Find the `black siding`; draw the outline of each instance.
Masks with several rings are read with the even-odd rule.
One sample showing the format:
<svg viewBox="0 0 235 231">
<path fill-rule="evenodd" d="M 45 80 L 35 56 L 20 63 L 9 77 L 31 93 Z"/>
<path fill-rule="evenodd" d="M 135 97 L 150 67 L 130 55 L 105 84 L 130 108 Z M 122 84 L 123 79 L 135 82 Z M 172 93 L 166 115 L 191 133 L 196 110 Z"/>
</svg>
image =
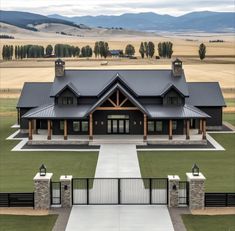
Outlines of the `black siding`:
<svg viewBox="0 0 235 231">
<path fill-rule="evenodd" d="M 210 126 L 222 126 L 222 122 L 223 118 L 222 113 L 223 115 L 223 107 L 197 107 L 201 110 L 206 113 L 210 116 L 212 117 L 207 119 L 206 120 L 207 124 L 205 125 Z"/>
</svg>

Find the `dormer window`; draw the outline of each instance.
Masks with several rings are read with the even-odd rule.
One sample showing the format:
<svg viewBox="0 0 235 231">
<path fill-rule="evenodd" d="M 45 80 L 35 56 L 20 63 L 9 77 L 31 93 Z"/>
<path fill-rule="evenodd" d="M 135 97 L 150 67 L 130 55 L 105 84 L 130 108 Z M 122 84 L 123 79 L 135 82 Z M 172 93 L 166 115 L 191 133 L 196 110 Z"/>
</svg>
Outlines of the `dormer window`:
<svg viewBox="0 0 235 231">
<path fill-rule="evenodd" d="M 178 97 L 173 97 L 169 96 L 168 98 L 167 96 L 167 104 L 170 105 L 179 105 Z"/>
<path fill-rule="evenodd" d="M 62 97 L 62 104 L 65 105 L 72 105 L 73 103 L 73 97 Z"/>
</svg>

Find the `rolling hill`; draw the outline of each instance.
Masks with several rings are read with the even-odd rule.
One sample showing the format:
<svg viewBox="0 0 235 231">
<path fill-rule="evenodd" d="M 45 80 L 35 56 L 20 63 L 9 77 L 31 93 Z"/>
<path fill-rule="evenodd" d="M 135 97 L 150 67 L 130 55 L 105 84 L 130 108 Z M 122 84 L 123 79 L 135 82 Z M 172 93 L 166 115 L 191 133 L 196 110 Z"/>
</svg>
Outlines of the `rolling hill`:
<svg viewBox="0 0 235 231">
<path fill-rule="evenodd" d="M 56 14 L 50 15 L 47 17 L 57 18 L 57 19 L 70 21 L 79 24 L 84 24 L 93 27 L 121 27 L 129 29 L 138 30 L 169 31 L 191 31 L 214 32 L 231 32 L 235 31 L 235 12 L 218 12 L 202 11 L 200 12 L 192 12 L 178 17 L 167 15 L 162 15 L 150 12 L 149 13 L 123 14 L 119 16 L 108 16 L 104 15 L 96 16 L 66 17 Z"/>
</svg>

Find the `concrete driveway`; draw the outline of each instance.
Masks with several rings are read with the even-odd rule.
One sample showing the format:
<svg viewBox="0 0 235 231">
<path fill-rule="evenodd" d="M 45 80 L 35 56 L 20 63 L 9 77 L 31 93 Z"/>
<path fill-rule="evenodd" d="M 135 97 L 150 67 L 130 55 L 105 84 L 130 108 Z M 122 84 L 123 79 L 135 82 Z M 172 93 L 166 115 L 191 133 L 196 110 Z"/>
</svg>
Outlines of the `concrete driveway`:
<svg viewBox="0 0 235 231">
<path fill-rule="evenodd" d="M 135 177 L 140 178 L 141 176 L 138 159 L 137 154 L 136 145 L 132 144 L 103 144 L 100 149 L 95 176 L 96 178 L 101 177 L 112 177 L 116 178 Z"/>
<path fill-rule="evenodd" d="M 146 231 L 174 231 L 174 230 L 168 210 L 166 206 L 142 205 L 87 205 L 83 206 L 73 206 L 67 226 L 65 231 Z"/>
</svg>

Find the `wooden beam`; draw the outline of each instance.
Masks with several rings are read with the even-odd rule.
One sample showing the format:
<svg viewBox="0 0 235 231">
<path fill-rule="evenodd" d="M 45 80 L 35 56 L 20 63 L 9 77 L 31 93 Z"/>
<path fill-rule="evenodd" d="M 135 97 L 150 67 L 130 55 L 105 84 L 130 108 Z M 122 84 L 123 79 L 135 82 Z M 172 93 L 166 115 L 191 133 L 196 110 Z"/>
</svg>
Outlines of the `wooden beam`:
<svg viewBox="0 0 235 231">
<path fill-rule="evenodd" d="M 36 121 L 36 119 L 34 119 L 33 122 L 33 134 L 37 134 Z"/>
<path fill-rule="evenodd" d="M 119 106 L 119 90 L 117 90 L 117 106 Z"/>
<path fill-rule="evenodd" d="M 114 107 L 118 107 L 117 106 L 109 97 L 108 100 Z"/>
<path fill-rule="evenodd" d="M 89 139 L 92 140 L 93 140 L 93 116 L 92 112 L 89 116 Z"/>
<path fill-rule="evenodd" d="M 206 139 L 206 121 L 204 118 L 202 126 L 202 135 L 203 133 L 202 138 L 205 139 Z"/>
<path fill-rule="evenodd" d="M 147 140 L 147 116 L 148 115 L 144 114 L 144 134 L 143 139 L 146 140 Z"/>
<path fill-rule="evenodd" d="M 172 120 L 169 120 L 169 138 L 171 141 L 173 137 L 172 134 Z"/>
<path fill-rule="evenodd" d="M 190 138 L 190 122 L 188 118 L 186 121 L 186 139 L 189 140 Z"/>
<path fill-rule="evenodd" d="M 51 122 L 49 119 L 47 122 L 48 134 L 47 139 L 50 140 L 51 140 Z"/>
<path fill-rule="evenodd" d="M 202 119 L 200 119 L 199 122 L 199 127 L 198 134 L 202 134 Z"/>
<path fill-rule="evenodd" d="M 64 140 L 67 140 L 67 131 L 68 133 L 67 128 L 67 120 L 64 120 Z"/>
<path fill-rule="evenodd" d="M 129 98 L 125 98 L 119 106 L 122 107 L 128 99 Z"/>
<path fill-rule="evenodd" d="M 28 133 L 29 131 L 29 138 L 28 136 L 29 140 L 32 140 L 32 120 L 29 120 L 28 129 L 29 129 Z"/>
<path fill-rule="evenodd" d="M 96 110 L 140 110 L 136 107 L 97 107 Z"/>
</svg>

